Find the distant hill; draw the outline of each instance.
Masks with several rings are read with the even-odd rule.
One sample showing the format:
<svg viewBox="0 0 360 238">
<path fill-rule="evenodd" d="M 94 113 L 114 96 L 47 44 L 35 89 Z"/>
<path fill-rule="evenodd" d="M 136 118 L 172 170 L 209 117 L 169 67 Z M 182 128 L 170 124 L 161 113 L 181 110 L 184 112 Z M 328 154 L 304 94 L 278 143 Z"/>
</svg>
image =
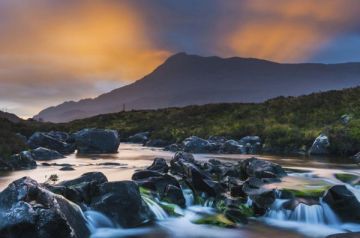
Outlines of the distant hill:
<svg viewBox="0 0 360 238">
<path fill-rule="evenodd" d="M 161 65 L 151 73 L 143 78 L 129 85 L 117 89 L 93 99 L 86 99 L 75 102 L 66 102 L 57 106 L 48 108 L 41 112 L 33 118 L 54 122 L 64 122 L 96 115 L 122 111 L 124 106 L 127 110 L 138 109 L 153 109 L 213 103 L 260 102 L 279 96 L 293 96 L 334 89 L 341 89 L 360 85 L 360 63 L 324 64 L 307 63 L 303 64 L 283 64 L 257 59 L 233 57 L 234 58 L 204 57 L 180 53 L 170 57 Z"/>
<path fill-rule="evenodd" d="M 0 118 L 6 119 L 12 122 L 17 123 L 23 120 L 16 115 L 11 113 L 0 111 Z"/>
</svg>

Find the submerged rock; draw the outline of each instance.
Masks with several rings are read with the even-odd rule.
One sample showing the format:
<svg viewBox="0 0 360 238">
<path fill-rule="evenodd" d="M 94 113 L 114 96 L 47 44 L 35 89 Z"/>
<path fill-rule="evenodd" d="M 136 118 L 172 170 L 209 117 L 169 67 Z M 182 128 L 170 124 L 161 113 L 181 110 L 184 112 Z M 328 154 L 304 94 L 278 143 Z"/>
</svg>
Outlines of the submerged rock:
<svg viewBox="0 0 360 238">
<path fill-rule="evenodd" d="M 245 147 L 244 146 L 239 144 L 237 141 L 233 140 L 227 140 L 226 142 L 222 144 L 221 148 L 221 152 L 223 153 L 234 154 L 241 154 L 246 153 Z"/>
<path fill-rule="evenodd" d="M 118 148 L 120 144 L 120 139 L 117 131 L 113 130 L 90 128 L 92 129 L 84 129 L 75 133 L 74 132 L 74 137 L 76 146 L 78 153 L 83 154 L 89 154 L 116 153 L 118 152 Z"/>
<path fill-rule="evenodd" d="M 315 140 L 312 145 L 309 151 L 309 154 L 314 155 L 324 155 L 328 154 L 328 148 L 330 145 L 330 143 L 328 137 L 324 134 L 320 134 Z"/>
<path fill-rule="evenodd" d="M 322 200 L 327 203 L 341 219 L 345 222 L 360 222 L 360 203 L 355 196 L 351 191 L 347 189 L 345 185 L 335 185 L 328 190 Z"/>
<path fill-rule="evenodd" d="M 28 139 L 27 143 L 31 149 L 36 149 L 40 147 L 42 147 L 53 150 L 57 151 L 62 154 L 69 154 L 74 152 L 75 148 L 73 144 L 70 144 L 60 140 L 58 138 L 52 137 L 54 135 L 42 132 L 36 132 Z"/>
<path fill-rule="evenodd" d="M 31 154 L 34 160 L 39 160 L 43 161 L 46 160 L 53 160 L 58 159 L 66 157 L 65 156 L 54 150 L 51 150 L 43 147 L 39 147 L 31 151 Z"/>
<path fill-rule="evenodd" d="M 35 181 L 28 177 L 24 177 L 11 183 L 4 191 L 0 193 L 0 237 L 15 237 L 46 238 L 50 237 L 57 238 L 79 238 L 88 237 L 90 234 L 83 215 L 79 207 L 64 198 L 49 191 Z"/>
<path fill-rule="evenodd" d="M 145 144 L 145 146 L 152 147 L 165 147 L 169 145 L 170 143 L 167 141 L 160 139 L 152 139 L 148 141 Z"/>
</svg>

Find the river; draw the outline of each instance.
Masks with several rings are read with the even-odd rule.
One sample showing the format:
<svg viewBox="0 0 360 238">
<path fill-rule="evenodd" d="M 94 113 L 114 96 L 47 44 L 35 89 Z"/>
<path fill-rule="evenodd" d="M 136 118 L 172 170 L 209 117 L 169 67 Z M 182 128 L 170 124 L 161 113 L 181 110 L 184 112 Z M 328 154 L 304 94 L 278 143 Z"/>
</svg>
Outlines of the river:
<svg viewBox="0 0 360 238">
<path fill-rule="evenodd" d="M 179 218 L 171 218 L 166 216 L 159 206 L 153 205 L 152 209 L 157 214 L 158 220 L 156 227 L 133 229 L 122 229 L 110 224 L 106 217 L 96 213 L 85 214 L 90 221 L 93 231 L 92 238 L 98 238 L 103 237 L 107 238 L 124 237 L 137 235 L 141 237 L 217 237 L 247 237 L 251 238 L 280 237 L 324 237 L 330 234 L 352 231 L 360 231 L 360 224 L 342 224 L 336 216 L 326 204 L 312 205 L 313 206 L 301 205 L 291 212 L 282 210 L 280 206 L 283 201 L 278 198 L 272 207 L 264 217 L 250 219 L 249 224 L 235 229 L 218 228 L 206 225 L 198 225 L 191 223 L 191 218 L 200 212 L 213 212 L 211 208 L 195 206 L 190 204 L 187 209 L 181 211 L 184 215 Z M 28 176 L 40 182 L 45 182 L 51 175 L 56 174 L 61 181 L 75 178 L 86 172 L 95 171 L 103 172 L 110 181 L 129 180 L 135 170 L 145 168 L 150 165 L 155 157 L 160 157 L 170 160 L 174 154 L 157 148 L 144 147 L 134 144 L 121 143 L 118 154 L 108 155 L 79 156 L 75 154 L 70 155 L 65 158 L 49 162 L 57 164 L 45 165 L 38 163 L 37 169 L 12 172 L 0 173 L 0 191 L 13 181 L 24 176 Z M 257 157 L 277 163 L 293 171 L 280 182 L 267 185 L 271 188 L 294 188 L 315 189 L 322 186 L 330 186 L 334 184 L 345 184 L 336 178 L 335 174 L 344 173 L 360 176 L 360 167 L 343 158 L 323 158 L 264 156 L 255 156 Z M 196 154 L 195 159 L 206 161 L 211 158 L 234 162 L 242 159 L 249 158 L 249 155 L 224 155 Z M 360 187 L 346 184 L 349 189 L 360 199 Z M 75 170 L 69 171 L 59 170 L 64 165 L 72 165 Z M 97 223 L 108 224 L 103 227 L 97 227 Z"/>
</svg>

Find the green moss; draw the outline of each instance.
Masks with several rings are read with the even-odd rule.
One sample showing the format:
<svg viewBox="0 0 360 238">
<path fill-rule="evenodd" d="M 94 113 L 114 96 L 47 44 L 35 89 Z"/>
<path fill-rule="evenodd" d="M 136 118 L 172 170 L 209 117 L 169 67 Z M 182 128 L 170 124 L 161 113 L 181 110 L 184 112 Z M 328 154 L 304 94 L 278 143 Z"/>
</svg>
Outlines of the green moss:
<svg viewBox="0 0 360 238">
<path fill-rule="evenodd" d="M 192 222 L 196 224 L 204 224 L 216 226 L 221 227 L 235 227 L 236 225 L 235 223 L 231 221 L 222 214 L 214 214 L 216 215 L 206 216 L 193 221 Z"/>
<path fill-rule="evenodd" d="M 334 175 L 336 176 L 335 177 L 339 180 L 345 183 L 348 183 L 354 185 L 358 185 L 360 180 L 360 177 L 356 175 L 352 174 L 344 173 L 338 173 Z"/>
<path fill-rule="evenodd" d="M 166 202 L 160 202 L 159 204 L 169 216 L 174 216 L 176 217 L 183 216 L 183 214 L 182 210 L 178 205 Z"/>
<path fill-rule="evenodd" d="M 304 188 L 300 190 L 301 189 L 291 189 L 287 188 L 282 190 L 285 191 L 292 193 L 295 197 L 304 198 L 318 198 L 323 196 L 325 192 L 326 191 L 331 187 L 329 186 L 323 186 L 319 188 Z"/>
</svg>

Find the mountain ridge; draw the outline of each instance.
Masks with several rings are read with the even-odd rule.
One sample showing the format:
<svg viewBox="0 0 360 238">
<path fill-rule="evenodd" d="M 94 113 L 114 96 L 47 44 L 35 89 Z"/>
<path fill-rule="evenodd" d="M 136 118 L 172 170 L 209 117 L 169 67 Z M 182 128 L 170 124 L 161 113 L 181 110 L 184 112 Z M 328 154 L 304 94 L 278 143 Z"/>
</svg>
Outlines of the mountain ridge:
<svg viewBox="0 0 360 238">
<path fill-rule="evenodd" d="M 77 102 L 69 101 L 54 107 L 47 108 L 33 118 L 47 121 L 64 122 L 96 115 L 121 111 L 125 104 L 126 110 L 139 109 L 156 109 L 176 106 L 199 105 L 211 103 L 262 102 L 268 99 L 279 96 L 297 96 L 314 92 L 353 87 L 360 84 L 360 63 L 353 62 L 349 63 L 330 64 L 312 63 L 284 64 L 260 59 L 235 57 L 223 58 L 216 56 L 205 57 L 183 53 L 178 53 L 170 57 L 162 64 L 149 74 L 131 84 L 116 89 L 92 99 L 83 99 Z"/>
</svg>

